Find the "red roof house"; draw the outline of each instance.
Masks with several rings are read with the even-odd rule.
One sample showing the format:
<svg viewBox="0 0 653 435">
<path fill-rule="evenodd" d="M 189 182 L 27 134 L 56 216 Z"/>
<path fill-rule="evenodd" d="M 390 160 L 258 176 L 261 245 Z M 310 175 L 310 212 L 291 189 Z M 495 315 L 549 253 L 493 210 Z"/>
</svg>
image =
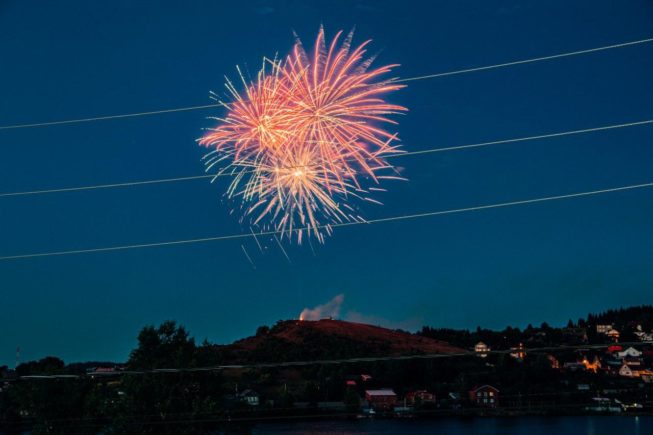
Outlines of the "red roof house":
<svg viewBox="0 0 653 435">
<path fill-rule="evenodd" d="M 480 407 L 496 408 L 498 406 L 499 398 L 499 390 L 493 386 L 487 385 L 483 385 L 474 388 L 469 391 L 469 397 L 471 403 Z"/>
</svg>

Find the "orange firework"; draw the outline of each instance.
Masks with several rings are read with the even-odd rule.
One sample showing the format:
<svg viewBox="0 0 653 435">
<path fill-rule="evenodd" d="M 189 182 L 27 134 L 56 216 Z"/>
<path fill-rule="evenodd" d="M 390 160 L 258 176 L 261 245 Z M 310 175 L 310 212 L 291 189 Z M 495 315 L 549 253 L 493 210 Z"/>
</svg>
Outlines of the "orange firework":
<svg viewBox="0 0 653 435">
<path fill-rule="evenodd" d="M 367 42 L 351 50 L 352 32 L 338 45 L 342 32 L 337 33 L 327 50 L 324 31 L 320 28 L 313 53 L 309 57 L 298 38 L 291 54 L 284 61 L 266 60 L 254 81 L 248 83 L 239 72 L 245 90 L 241 95 L 229 80 L 226 85 L 231 101 L 223 104 L 229 110 L 225 118 L 214 118 L 221 123 L 198 141 L 215 149 L 207 155 L 207 170 L 226 162 L 217 175 L 228 174 L 234 177 L 227 191 L 229 198 L 239 197 L 243 202 L 244 216 L 251 218 L 251 224 L 274 229 L 289 237 L 295 233 L 300 243 L 304 234 L 312 235 L 322 242 L 334 223 L 364 220 L 356 213 L 352 200 L 360 199 L 376 202 L 367 196 L 364 180 L 368 179 L 376 185 L 383 178 L 398 178 L 379 175 L 381 171 L 394 169 L 384 160 L 387 155 L 398 152 L 396 134 L 385 131 L 382 124 L 396 124 L 388 116 L 407 109 L 384 102 L 383 94 L 402 88 L 392 79 L 381 79 L 394 65 L 370 69 L 373 59 L 364 57 Z"/>
<path fill-rule="evenodd" d="M 348 35 L 339 48 L 337 43 L 343 33 L 338 31 L 327 51 L 324 30 L 320 28 L 312 56 L 307 54 L 298 39 L 282 71 L 288 83 L 287 88 L 294 90 L 291 94 L 296 136 L 296 143 L 302 144 L 311 143 L 318 147 L 324 165 L 333 168 L 336 163 L 344 164 L 349 176 L 356 182 L 356 175 L 360 170 L 376 180 L 375 171 L 386 166 L 383 156 L 398 151 L 391 143 L 396 140 L 396 134 L 390 133 L 375 125 L 385 123 L 396 124 L 386 116 L 407 110 L 400 106 L 388 104 L 381 98 L 383 94 L 404 87 L 389 80 L 378 81 L 380 76 L 390 71 L 396 64 L 369 70 L 375 57 L 364 58 L 369 40 L 351 51 L 352 31 Z"/>
</svg>

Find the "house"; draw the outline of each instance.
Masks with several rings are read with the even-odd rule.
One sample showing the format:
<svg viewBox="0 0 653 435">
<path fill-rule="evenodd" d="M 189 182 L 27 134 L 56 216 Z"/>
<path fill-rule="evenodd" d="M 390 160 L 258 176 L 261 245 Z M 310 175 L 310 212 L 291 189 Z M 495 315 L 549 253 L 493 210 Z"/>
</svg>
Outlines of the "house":
<svg viewBox="0 0 653 435">
<path fill-rule="evenodd" d="M 241 401 L 246 403 L 251 406 L 258 406 L 259 404 L 260 397 L 258 393 L 253 390 L 249 389 L 247 389 L 236 395 L 240 401 Z"/>
<path fill-rule="evenodd" d="M 582 361 L 582 363 L 587 371 L 591 371 L 595 373 L 601 368 L 601 363 L 598 357 L 596 355 L 591 363 L 589 361 L 586 356 Z"/>
<path fill-rule="evenodd" d="M 117 367 L 90 367 L 92 368 L 87 368 L 86 371 L 87 375 L 108 375 L 113 374 L 117 371 Z"/>
<path fill-rule="evenodd" d="M 653 371 L 647 370 L 642 370 L 644 371 L 640 371 L 640 376 L 643 382 L 648 383 L 653 383 Z"/>
<path fill-rule="evenodd" d="M 629 347 L 625 350 L 617 353 L 618 357 L 621 358 L 631 357 L 634 358 L 638 358 L 642 356 L 642 352 L 632 347 Z"/>
<path fill-rule="evenodd" d="M 619 341 L 620 335 L 619 331 L 615 329 L 611 329 L 605 334 L 609 337 L 614 341 L 617 342 Z"/>
<path fill-rule="evenodd" d="M 475 345 L 474 350 L 477 355 L 478 356 L 484 358 L 487 356 L 488 352 L 492 351 L 491 350 L 484 342 L 480 341 Z"/>
<path fill-rule="evenodd" d="M 596 327 L 596 332 L 600 334 L 605 334 L 612 329 L 613 329 L 613 325 L 611 324 L 597 324 Z"/>
<path fill-rule="evenodd" d="M 554 355 L 548 354 L 547 357 L 552 369 L 559 369 L 560 367 L 560 363 L 559 361 Z"/>
<path fill-rule="evenodd" d="M 367 382 L 372 380 L 372 376 L 364 374 L 360 374 L 358 375 L 347 375 L 347 377 L 345 377 L 346 382 L 347 380 L 347 385 L 350 385 L 349 381 L 354 381 L 355 384 L 358 384 L 360 382 Z"/>
<path fill-rule="evenodd" d="M 405 398 L 407 403 L 413 405 L 418 404 L 431 403 L 435 403 L 436 399 L 434 394 L 429 392 L 425 390 L 416 390 L 418 391 L 413 391 L 406 394 Z"/>
<path fill-rule="evenodd" d="M 628 365 L 632 367 L 636 367 L 638 368 L 642 365 L 642 361 L 640 358 L 626 357 L 622 359 L 623 363 Z"/>
<path fill-rule="evenodd" d="M 487 385 L 481 385 L 483 386 L 476 387 L 469 391 L 470 402 L 480 407 L 496 408 L 498 406 L 499 398 L 499 390 L 493 386 Z"/>
<path fill-rule="evenodd" d="M 619 372 L 618 372 L 620 376 L 629 377 L 639 377 L 639 372 L 637 368 L 632 367 L 627 364 L 623 364 L 619 370 Z"/>
<path fill-rule="evenodd" d="M 605 413 L 606 412 L 617 413 L 621 413 L 622 409 L 621 405 L 615 400 L 609 398 L 597 397 L 592 398 L 593 404 L 585 407 L 585 410 L 590 411 Z"/>
<path fill-rule="evenodd" d="M 523 343 L 519 343 L 517 347 L 512 347 L 511 349 L 510 356 L 514 358 L 519 360 L 523 360 L 525 358 L 526 354 Z"/>
<path fill-rule="evenodd" d="M 635 332 L 634 330 L 634 335 L 637 336 L 640 341 L 653 341 L 653 332 L 649 333 L 644 332 L 641 325 L 637 325 L 636 330 Z"/>
<path fill-rule="evenodd" d="M 365 398 L 371 408 L 375 410 L 387 411 L 392 410 L 395 405 L 397 401 L 397 397 L 395 392 L 391 389 L 385 388 L 387 389 L 365 390 Z"/>
</svg>

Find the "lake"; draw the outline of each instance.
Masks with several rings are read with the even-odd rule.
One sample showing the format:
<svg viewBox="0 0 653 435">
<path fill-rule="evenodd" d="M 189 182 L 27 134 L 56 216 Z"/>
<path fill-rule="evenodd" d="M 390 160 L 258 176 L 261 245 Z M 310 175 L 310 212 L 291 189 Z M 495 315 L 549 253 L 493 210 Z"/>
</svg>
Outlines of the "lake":
<svg viewBox="0 0 653 435">
<path fill-rule="evenodd" d="M 372 435 L 405 434 L 443 434 L 532 435 L 646 435 L 653 434 L 653 417 L 645 416 L 584 416 L 566 417 L 528 417 L 463 419 L 447 418 L 432 420 L 371 420 L 349 421 L 319 421 L 280 423 L 266 423 L 254 426 L 252 435 L 276 434 L 306 435 L 347 435 L 351 434 Z"/>
</svg>

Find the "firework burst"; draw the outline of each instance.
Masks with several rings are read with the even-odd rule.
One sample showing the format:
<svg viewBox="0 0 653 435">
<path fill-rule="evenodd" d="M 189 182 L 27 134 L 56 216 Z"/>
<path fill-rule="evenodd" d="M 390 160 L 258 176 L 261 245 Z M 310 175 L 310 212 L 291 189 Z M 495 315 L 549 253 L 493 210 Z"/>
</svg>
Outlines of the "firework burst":
<svg viewBox="0 0 653 435">
<path fill-rule="evenodd" d="M 221 102 L 229 110 L 224 118 L 213 118 L 220 122 L 199 140 L 200 144 L 214 149 L 206 157 L 207 171 L 221 166 L 216 175 L 228 174 L 234 176 L 227 190 L 227 197 L 242 200 L 243 218 L 248 219 L 250 225 L 266 229 L 273 228 L 289 238 L 295 235 L 300 244 L 304 235 L 314 236 L 321 241 L 331 233 L 333 224 L 365 220 L 357 214 L 353 201 L 358 200 L 377 202 L 367 196 L 368 190 L 383 190 L 376 187 L 366 188 L 365 183 L 378 184 L 381 179 L 398 177 L 379 175 L 395 169 L 385 161 L 387 156 L 399 152 L 396 133 L 387 132 L 382 126 L 396 124 L 389 116 L 405 111 L 403 107 L 386 103 L 382 96 L 403 87 L 391 79 L 380 79 L 397 65 L 370 68 L 375 57 L 366 57 L 367 41 L 352 50 L 352 31 L 340 43 L 342 32 L 337 33 L 327 48 L 324 30 L 320 28 L 313 52 L 307 54 L 298 38 L 290 55 L 282 61 L 266 59 L 255 79 L 248 82 L 238 70 L 244 90 L 241 94 L 230 80 L 226 84 L 230 102 Z"/>
</svg>

